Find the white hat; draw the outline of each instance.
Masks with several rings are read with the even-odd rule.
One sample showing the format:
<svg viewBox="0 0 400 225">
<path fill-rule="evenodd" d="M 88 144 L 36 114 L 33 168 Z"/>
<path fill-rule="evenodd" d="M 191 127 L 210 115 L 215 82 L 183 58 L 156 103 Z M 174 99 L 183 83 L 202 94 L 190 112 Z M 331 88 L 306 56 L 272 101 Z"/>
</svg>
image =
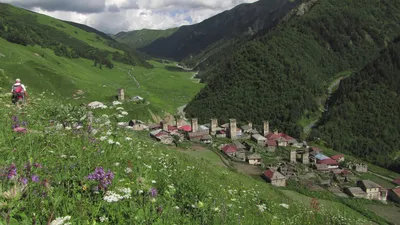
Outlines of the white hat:
<svg viewBox="0 0 400 225">
<path fill-rule="evenodd" d="M 20 83 L 21 80 L 18 78 L 16 80 L 17 83 Z"/>
</svg>

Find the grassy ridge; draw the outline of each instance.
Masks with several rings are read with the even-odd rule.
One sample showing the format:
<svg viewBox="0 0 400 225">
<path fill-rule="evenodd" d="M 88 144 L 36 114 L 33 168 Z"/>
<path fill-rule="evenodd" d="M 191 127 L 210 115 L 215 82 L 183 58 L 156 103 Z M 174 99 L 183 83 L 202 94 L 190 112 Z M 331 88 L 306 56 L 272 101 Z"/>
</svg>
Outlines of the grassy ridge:
<svg viewBox="0 0 400 225">
<path fill-rule="evenodd" d="M 146 46 L 150 44 L 154 41 L 160 38 L 165 38 L 171 35 L 179 29 L 177 28 L 170 28 L 172 29 L 160 30 L 156 30 L 144 29 L 135 31 L 125 32 L 121 32 L 115 35 L 114 38 L 118 41 L 126 44 L 133 48 L 140 48 Z"/>
<path fill-rule="evenodd" d="M 7 91 L 11 84 L 12 80 L 18 77 L 28 86 L 28 90 L 32 89 L 38 92 L 45 91 L 50 98 L 75 102 L 77 104 L 92 101 L 103 101 L 107 102 L 112 101 L 117 94 L 117 89 L 124 88 L 127 97 L 139 95 L 146 99 L 151 104 L 147 105 L 137 105 L 132 103 L 127 108 L 141 119 L 150 119 L 149 109 L 154 113 L 158 115 L 164 115 L 164 112 L 174 113 L 177 107 L 184 105 L 190 100 L 203 85 L 191 81 L 192 73 L 172 71 L 165 69 L 165 65 L 153 61 L 154 68 L 150 69 L 138 66 L 129 66 L 118 62 L 113 70 L 94 67 L 92 61 L 84 59 L 71 59 L 54 55 L 53 51 L 35 46 L 30 46 L 26 47 L 19 45 L 10 43 L 5 40 L 0 38 L 0 53 L 5 56 L 1 58 L 0 65 L 0 69 L 4 70 L 4 74 L 0 73 L 0 75 L 3 79 L 3 86 Z M 85 98 L 73 99 L 73 94 L 78 90 L 83 90 Z M 128 73 L 129 70 L 140 84 L 140 89 L 134 80 Z M 49 94 L 54 92 L 54 96 Z"/>
</svg>

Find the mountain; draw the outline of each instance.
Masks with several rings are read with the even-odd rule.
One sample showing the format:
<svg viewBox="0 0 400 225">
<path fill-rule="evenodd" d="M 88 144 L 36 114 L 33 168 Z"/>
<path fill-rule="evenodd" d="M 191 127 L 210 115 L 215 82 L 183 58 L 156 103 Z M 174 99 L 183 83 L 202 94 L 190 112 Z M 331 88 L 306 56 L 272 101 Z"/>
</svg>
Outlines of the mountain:
<svg viewBox="0 0 400 225">
<path fill-rule="evenodd" d="M 103 65 L 109 68 L 113 67 L 111 60 L 117 61 L 133 65 L 137 65 L 150 66 L 142 55 L 126 46 L 111 39 L 105 34 L 83 25 L 79 25 L 75 23 L 68 23 L 21 9 L 6 4 L 0 3 L 0 36 L 10 42 L 23 45 L 37 45 L 54 50 L 57 55 L 72 58 L 84 58 L 96 61 L 99 65 Z"/>
<path fill-rule="evenodd" d="M 321 104 L 317 102 L 329 85 L 341 72 L 361 68 L 378 56 L 380 51 L 393 41 L 396 35 L 400 34 L 399 13 L 400 5 L 393 1 L 378 1 L 370 0 L 366 2 L 357 1 L 322 0 L 310 0 L 304 2 L 286 16 L 276 27 L 252 40 L 236 45 L 227 53 L 216 59 L 211 68 L 203 72 L 208 74 L 208 81 L 206 86 L 185 109 L 188 116 L 197 117 L 202 121 L 207 121 L 211 118 L 215 117 L 226 120 L 230 118 L 236 118 L 240 121 L 252 120 L 255 124 L 267 119 L 271 122 L 271 126 L 277 129 L 283 130 L 296 137 L 301 137 L 303 128 L 299 124 L 299 120 L 309 113 L 318 111 Z"/>
<path fill-rule="evenodd" d="M 381 54 L 379 58 L 369 64 L 359 72 L 342 81 L 339 88 L 331 98 L 329 102 L 329 111 L 325 112 L 323 119 L 316 130 L 313 131 L 313 136 L 322 138 L 326 143 L 339 151 L 349 153 L 364 158 L 373 163 L 400 171 L 400 141 L 398 138 L 400 135 L 400 128 L 397 122 L 400 120 L 400 37 L 392 45 Z"/>
<path fill-rule="evenodd" d="M 124 108 L 132 118 L 159 122 L 160 118 L 176 112 L 177 108 L 185 104 L 196 95 L 203 85 L 195 82 L 191 79 L 194 73 L 176 70 L 175 63 L 162 63 L 148 60 L 140 53 L 126 45 L 118 42 L 99 31 L 84 25 L 63 21 L 5 4 L 0 4 L 0 86 L 1 92 L 8 92 L 15 78 L 20 78 L 24 84 L 28 86 L 29 93 L 46 93 L 45 97 L 54 99 L 65 103 L 86 104 L 92 101 L 111 102 L 115 100 L 118 89 L 124 88 L 126 99 L 136 96 L 140 96 L 146 100 L 141 104 L 127 104 Z"/>
<path fill-rule="evenodd" d="M 162 30 L 157 30 L 145 29 L 127 32 L 121 32 L 115 35 L 114 38 L 118 41 L 127 45 L 133 48 L 140 48 L 146 46 L 150 44 L 154 41 L 160 38 L 164 38 L 168 37 L 178 30 L 178 28 L 170 28 L 172 29 Z"/>
<path fill-rule="evenodd" d="M 283 16 L 300 2 L 300 0 L 293 1 L 283 0 L 263 0 L 250 4 L 243 4 L 236 7 L 231 10 L 221 13 L 198 24 L 187 26 L 183 26 L 168 37 L 160 38 L 150 44 L 140 49 L 142 51 L 152 56 L 177 60 L 181 60 L 187 57 L 196 55 L 200 53 L 208 47 L 220 41 L 226 41 L 239 36 L 252 35 L 263 29 L 267 29 L 274 26 L 279 20 Z"/>
</svg>

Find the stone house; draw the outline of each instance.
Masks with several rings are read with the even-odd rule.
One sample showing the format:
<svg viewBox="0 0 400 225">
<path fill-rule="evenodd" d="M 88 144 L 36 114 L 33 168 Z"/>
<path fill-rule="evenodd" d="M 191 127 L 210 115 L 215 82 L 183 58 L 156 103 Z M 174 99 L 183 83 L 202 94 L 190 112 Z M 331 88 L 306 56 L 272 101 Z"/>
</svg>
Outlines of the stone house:
<svg viewBox="0 0 400 225">
<path fill-rule="evenodd" d="M 390 199 L 391 200 L 397 203 L 400 203 L 400 188 L 396 188 L 389 190 L 388 195 L 388 196 Z"/>
<path fill-rule="evenodd" d="M 246 160 L 246 152 L 242 150 L 238 150 L 235 155 L 236 159 L 240 161 L 245 162 Z"/>
<path fill-rule="evenodd" d="M 361 188 L 363 191 L 367 193 L 367 198 L 373 200 L 381 200 L 386 201 L 387 197 L 387 190 L 383 188 L 379 185 L 372 181 L 368 180 L 361 180 L 357 181 L 357 186 Z"/>
<path fill-rule="evenodd" d="M 246 150 L 246 146 L 239 141 L 233 141 L 233 143 L 236 147 L 238 150 L 238 151 L 242 151 Z"/>
<path fill-rule="evenodd" d="M 258 145 L 263 146 L 264 146 L 267 140 L 266 138 L 259 134 L 256 134 L 252 135 L 252 141 L 253 139 L 256 143 L 257 142 Z"/>
<path fill-rule="evenodd" d="M 327 165 L 328 169 L 335 169 L 339 168 L 339 164 L 336 160 L 330 159 L 325 159 L 321 160 L 317 160 L 317 164 Z"/>
<path fill-rule="evenodd" d="M 350 196 L 352 197 L 361 198 L 367 198 L 367 193 L 363 191 L 360 187 L 346 187 L 345 189 L 344 187 L 344 192 Z"/>
<path fill-rule="evenodd" d="M 268 182 L 275 186 L 281 187 L 285 187 L 286 185 L 286 179 L 284 175 L 277 171 L 271 169 L 267 169 L 262 175 L 262 178 Z"/>
<path fill-rule="evenodd" d="M 204 144 L 211 144 L 212 142 L 212 137 L 209 135 L 204 135 L 206 136 L 202 136 L 200 139 L 200 142 Z"/>
<path fill-rule="evenodd" d="M 222 147 L 221 151 L 225 153 L 227 156 L 234 157 L 236 155 L 237 151 L 237 149 L 235 145 L 224 145 L 226 146 Z"/>
<path fill-rule="evenodd" d="M 267 143 L 266 146 L 269 152 L 275 152 L 277 147 L 277 142 L 274 140 L 270 140 L 272 139 L 268 140 L 267 139 Z"/>
<path fill-rule="evenodd" d="M 214 135 L 218 138 L 226 138 L 227 136 L 226 131 L 224 130 L 218 130 L 217 132 L 216 130 L 216 135 Z"/>
<path fill-rule="evenodd" d="M 261 165 L 262 158 L 260 154 L 254 153 L 256 154 L 254 154 L 247 156 L 247 161 L 248 161 L 250 165 Z"/>
<path fill-rule="evenodd" d="M 368 172 L 368 165 L 363 163 L 349 163 L 348 166 L 349 169 L 356 170 L 357 172 L 366 173 Z"/>
</svg>

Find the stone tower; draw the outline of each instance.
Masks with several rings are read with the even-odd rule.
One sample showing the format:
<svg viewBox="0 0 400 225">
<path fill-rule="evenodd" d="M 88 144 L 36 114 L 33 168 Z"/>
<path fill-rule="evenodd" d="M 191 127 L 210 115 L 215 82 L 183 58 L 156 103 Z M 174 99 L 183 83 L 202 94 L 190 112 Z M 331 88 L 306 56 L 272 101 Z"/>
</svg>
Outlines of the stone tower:
<svg viewBox="0 0 400 225">
<path fill-rule="evenodd" d="M 297 154 L 296 150 L 290 150 L 290 162 L 292 163 L 296 163 L 297 161 Z"/>
<path fill-rule="evenodd" d="M 253 126 L 252 121 L 251 123 L 249 120 L 248 125 L 252 130 Z"/>
<path fill-rule="evenodd" d="M 237 133 L 236 135 L 237 129 L 236 119 L 230 119 L 229 122 L 230 120 L 229 127 L 229 135 L 231 139 L 236 139 L 237 137 Z"/>
<path fill-rule="evenodd" d="M 216 119 L 211 119 L 210 129 L 210 133 L 213 134 L 217 133 L 216 132 L 216 130 L 218 126 L 218 120 Z"/>
<path fill-rule="evenodd" d="M 196 118 L 192 118 L 191 122 L 192 130 L 193 133 L 198 132 L 198 119 Z"/>
<path fill-rule="evenodd" d="M 168 131 L 168 122 L 164 120 L 164 121 L 161 122 L 162 130 L 167 131 Z"/>
<path fill-rule="evenodd" d="M 177 128 L 184 126 L 184 120 L 181 118 L 177 118 L 176 120 L 176 124 Z"/>
<path fill-rule="evenodd" d="M 263 132 L 265 138 L 269 133 L 269 122 L 268 121 L 264 121 Z"/>
<path fill-rule="evenodd" d="M 305 164 L 309 164 L 310 163 L 309 158 L 309 151 L 306 149 L 302 155 L 302 163 Z"/>
<path fill-rule="evenodd" d="M 118 100 L 120 101 L 124 101 L 124 88 L 123 90 L 122 88 L 118 90 Z"/>
</svg>

